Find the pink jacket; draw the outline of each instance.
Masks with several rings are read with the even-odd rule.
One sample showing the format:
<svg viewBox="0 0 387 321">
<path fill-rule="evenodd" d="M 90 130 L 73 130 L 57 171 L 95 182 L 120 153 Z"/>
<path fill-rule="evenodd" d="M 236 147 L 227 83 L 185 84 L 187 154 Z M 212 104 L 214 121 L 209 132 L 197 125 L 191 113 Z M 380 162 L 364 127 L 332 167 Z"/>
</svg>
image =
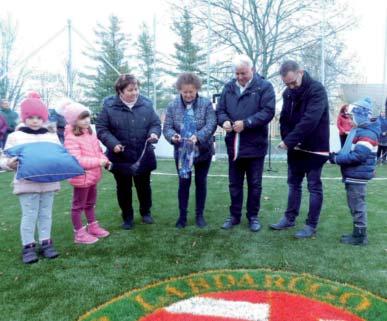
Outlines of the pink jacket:
<svg viewBox="0 0 387 321">
<path fill-rule="evenodd" d="M 71 125 L 67 125 L 65 131 L 65 140 L 64 145 L 70 154 L 74 156 L 85 170 L 86 174 L 69 179 L 70 184 L 76 187 L 85 188 L 97 184 L 100 180 L 102 176 L 102 169 L 100 165 L 101 160 L 107 160 L 107 157 L 103 153 L 95 133 L 90 134 L 85 129 L 83 134 L 79 136 L 74 136 Z"/>
</svg>

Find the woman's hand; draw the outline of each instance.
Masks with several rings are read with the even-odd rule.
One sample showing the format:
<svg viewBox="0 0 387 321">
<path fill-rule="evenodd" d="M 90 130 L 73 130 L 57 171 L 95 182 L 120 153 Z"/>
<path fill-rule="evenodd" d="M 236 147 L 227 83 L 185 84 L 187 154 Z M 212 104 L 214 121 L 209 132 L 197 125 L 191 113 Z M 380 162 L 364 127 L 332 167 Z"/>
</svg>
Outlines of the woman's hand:
<svg viewBox="0 0 387 321">
<path fill-rule="evenodd" d="M 198 142 L 197 136 L 196 138 L 196 135 L 193 135 L 190 137 L 190 139 L 194 145 L 195 144 Z"/>
<path fill-rule="evenodd" d="M 107 167 L 110 162 L 108 160 L 104 159 L 103 158 L 100 162 L 100 166 L 105 168 L 106 167 Z"/>
<path fill-rule="evenodd" d="M 13 170 L 16 170 L 18 166 L 18 161 L 17 157 L 12 157 L 14 158 L 10 158 L 7 162 L 7 167 L 8 167 Z"/>
<path fill-rule="evenodd" d="M 152 133 L 148 139 L 149 142 L 152 143 L 157 143 L 159 139 L 159 137 L 154 133 Z"/>
<path fill-rule="evenodd" d="M 176 134 L 173 135 L 172 139 L 171 139 L 174 144 L 176 144 L 180 142 L 181 141 L 181 137 L 180 135 L 176 133 Z"/>
<path fill-rule="evenodd" d="M 114 152 L 115 153 L 119 153 L 124 151 L 124 146 L 120 144 L 119 144 L 115 146 L 113 150 Z"/>
</svg>

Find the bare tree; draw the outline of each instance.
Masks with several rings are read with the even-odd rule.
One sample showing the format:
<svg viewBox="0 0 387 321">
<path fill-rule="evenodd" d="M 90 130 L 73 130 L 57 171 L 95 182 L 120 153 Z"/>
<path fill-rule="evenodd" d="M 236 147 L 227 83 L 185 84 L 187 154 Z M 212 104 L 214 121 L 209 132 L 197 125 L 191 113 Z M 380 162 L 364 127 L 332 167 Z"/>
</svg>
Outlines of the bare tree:
<svg viewBox="0 0 387 321">
<path fill-rule="evenodd" d="M 15 44 L 17 36 L 17 27 L 10 17 L 5 18 L 0 18 L 0 98 L 5 98 L 9 100 L 11 104 L 11 108 L 14 109 L 16 105 L 22 97 L 22 91 L 28 72 L 25 66 L 17 66 L 15 59 Z"/>
<path fill-rule="evenodd" d="M 297 56 L 303 49 L 319 43 L 321 31 L 321 1 L 311 0 L 194 0 L 195 8 L 191 13 L 195 25 L 202 27 L 201 31 L 205 32 L 207 25 L 207 20 L 211 18 L 213 47 L 217 49 L 219 56 L 226 50 L 236 53 L 243 53 L 248 55 L 252 60 L 258 72 L 265 77 L 269 79 L 277 75 L 278 66 L 284 59 Z M 326 38 L 333 37 L 339 32 L 346 29 L 353 24 L 353 20 L 346 16 L 347 9 L 337 1 L 332 0 L 326 15 L 326 21 L 331 22 L 326 25 L 324 32 Z M 208 17 L 208 1 L 211 5 L 212 17 Z"/>
</svg>

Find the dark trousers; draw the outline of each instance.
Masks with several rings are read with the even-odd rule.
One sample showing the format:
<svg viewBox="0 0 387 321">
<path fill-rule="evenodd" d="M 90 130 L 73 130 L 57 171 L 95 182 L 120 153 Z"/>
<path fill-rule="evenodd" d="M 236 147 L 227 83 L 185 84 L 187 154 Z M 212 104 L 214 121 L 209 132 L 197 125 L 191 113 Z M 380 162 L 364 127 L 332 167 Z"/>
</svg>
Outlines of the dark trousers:
<svg viewBox="0 0 387 321">
<path fill-rule="evenodd" d="M 248 192 L 246 208 L 247 212 L 246 214 L 248 219 L 257 217 L 260 209 L 260 202 L 262 187 L 262 178 L 264 162 L 264 157 L 259 157 L 257 158 L 246 158 L 238 159 L 235 161 L 229 158 L 229 189 L 231 200 L 230 213 L 234 218 L 240 219 L 242 215 L 243 195 L 243 189 L 245 174 L 247 179 Z"/>
<path fill-rule="evenodd" d="M 345 143 L 346 139 L 348 135 L 346 134 L 342 134 L 341 136 L 340 134 L 340 139 L 341 147 L 343 147 Z"/>
<path fill-rule="evenodd" d="M 0 140 L 0 149 L 4 149 L 4 147 L 5 147 L 8 135 L 14 131 L 7 130 L 4 134 L 2 138 Z"/>
<path fill-rule="evenodd" d="M 195 174 L 196 210 L 196 216 L 200 216 L 203 215 L 204 211 L 207 193 L 207 178 L 209 170 L 211 163 L 211 157 L 210 159 L 196 163 L 194 165 Z M 192 171 L 189 175 L 189 178 L 183 178 L 179 177 L 178 197 L 179 207 L 179 212 L 181 218 L 186 218 L 187 214 L 188 205 L 189 199 L 189 194 L 192 178 Z M 178 161 L 175 159 L 177 171 L 179 174 L 178 165 Z"/>
<path fill-rule="evenodd" d="M 307 185 L 309 193 L 309 209 L 306 224 L 316 229 L 318 223 L 323 201 L 323 192 L 321 176 L 323 165 L 318 167 L 308 168 L 294 164 L 288 164 L 288 187 L 289 187 L 287 208 L 285 214 L 288 221 L 293 222 L 299 214 L 302 196 L 302 183 L 305 175 L 307 179 Z"/>
<path fill-rule="evenodd" d="M 119 172 L 115 172 L 114 175 L 116 181 L 117 195 L 118 202 L 122 212 L 122 216 L 124 221 L 128 221 L 133 220 L 133 216 L 132 195 L 132 182 L 133 180 L 137 192 L 137 196 L 139 201 L 139 211 L 142 216 L 150 214 L 150 210 L 152 206 L 152 193 L 150 183 L 150 177 L 151 173 L 142 174 L 137 176 L 134 176 L 127 173 Z"/>
<path fill-rule="evenodd" d="M 377 155 L 377 159 L 383 161 L 385 161 L 387 157 L 387 146 L 378 145 L 380 146 L 378 146 Z"/>
</svg>

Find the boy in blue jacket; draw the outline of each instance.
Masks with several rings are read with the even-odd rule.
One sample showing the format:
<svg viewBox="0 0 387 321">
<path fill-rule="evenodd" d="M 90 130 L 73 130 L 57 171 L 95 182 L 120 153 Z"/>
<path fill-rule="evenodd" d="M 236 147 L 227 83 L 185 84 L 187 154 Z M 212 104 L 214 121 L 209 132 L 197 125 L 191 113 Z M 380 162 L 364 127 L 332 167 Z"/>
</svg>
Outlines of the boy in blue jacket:
<svg viewBox="0 0 387 321">
<path fill-rule="evenodd" d="M 367 182 L 373 178 L 376 165 L 376 156 L 378 145 L 378 141 L 380 134 L 380 125 L 379 121 L 371 122 L 372 112 L 372 103 L 370 98 L 365 98 L 350 105 L 349 112 L 352 117 L 355 126 L 351 131 L 348 136 L 343 147 L 339 153 L 330 153 L 330 163 L 341 165 L 341 170 L 346 189 L 348 206 L 352 215 L 354 225 L 352 234 L 342 236 L 340 242 L 345 244 L 358 245 L 364 245 L 368 244 L 367 231 L 366 192 Z"/>
</svg>

